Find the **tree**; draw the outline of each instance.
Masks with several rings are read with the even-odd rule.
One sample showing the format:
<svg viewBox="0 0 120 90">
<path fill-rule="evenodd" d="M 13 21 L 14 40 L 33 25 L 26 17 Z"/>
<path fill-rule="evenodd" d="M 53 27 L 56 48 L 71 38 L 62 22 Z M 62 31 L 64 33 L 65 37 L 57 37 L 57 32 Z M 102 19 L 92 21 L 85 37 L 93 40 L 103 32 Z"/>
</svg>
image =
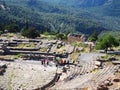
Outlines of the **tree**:
<svg viewBox="0 0 120 90">
<path fill-rule="evenodd" d="M 29 21 L 27 20 L 25 20 L 25 29 L 28 29 L 29 27 Z"/>
<path fill-rule="evenodd" d="M 90 41 L 96 41 L 98 38 L 98 34 L 95 30 L 93 33 L 89 38 Z"/>
<path fill-rule="evenodd" d="M 19 30 L 18 31 L 19 27 L 16 23 L 12 23 L 12 24 L 6 26 L 5 28 L 8 29 L 8 32 L 15 33 L 13 32 L 18 32 Z"/>
<path fill-rule="evenodd" d="M 56 35 L 57 39 L 66 40 L 67 38 L 67 36 L 66 35 L 62 33 L 59 33 Z"/>
<path fill-rule="evenodd" d="M 116 38 L 111 35 L 107 35 L 107 36 L 101 38 L 98 42 L 96 48 L 99 49 L 104 49 L 105 51 L 106 54 L 108 50 L 108 48 L 110 48 L 114 47 L 119 46 L 119 42 Z"/>
<path fill-rule="evenodd" d="M 25 38 L 27 34 L 27 30 L 26 27 L 23 27 L 20 32 L 22 36 L 25 36 Z"/>
<path fill-rule="evenodd" d="M 28 38 L 35 38 L 40 36 L 39 32 L 35 29 L 35 28 L 31 27 L 27 29 L 23 28 L 21 31 L 21 35 L 22 35 Z"/>
<path fill-rule="evenodd" d="M 0 36 L 2 34 L 4 29 L 3 25 L 0 25 Z"/>
</svg>

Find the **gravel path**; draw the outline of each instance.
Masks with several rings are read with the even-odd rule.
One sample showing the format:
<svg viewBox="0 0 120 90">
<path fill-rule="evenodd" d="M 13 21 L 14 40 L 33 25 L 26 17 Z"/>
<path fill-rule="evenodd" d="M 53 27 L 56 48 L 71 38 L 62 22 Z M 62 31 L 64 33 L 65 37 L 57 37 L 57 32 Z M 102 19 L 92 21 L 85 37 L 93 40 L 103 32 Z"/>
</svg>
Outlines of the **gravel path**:
<svg viewBox="0 0 120 90">
<path fill-rule="evenodd" d="M 81 62 L 86 62 L 84 63 L 90 62 L 94 60 L 99 56 L 104 56 L 106 54 L 98 53 L 82 53 L 79 57 L 78 61 L 79 60 Z"/>
</svg>

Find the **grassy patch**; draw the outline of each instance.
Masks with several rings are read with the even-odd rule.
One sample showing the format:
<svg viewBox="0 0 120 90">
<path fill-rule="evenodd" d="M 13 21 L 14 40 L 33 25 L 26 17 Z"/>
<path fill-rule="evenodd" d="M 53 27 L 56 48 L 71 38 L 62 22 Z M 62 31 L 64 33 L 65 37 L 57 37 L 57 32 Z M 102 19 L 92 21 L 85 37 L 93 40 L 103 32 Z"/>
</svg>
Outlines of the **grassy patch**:
<svg viewBox="0 0 120 90">
<path fill-rule="evenodd" d="M 77 61 L 80 53 L 75 52 L 71 54 L 70 53 L 70 58 L 75 61 Z"/>
<path fill-rule="evenodd" d="M 42 34 L 41 37 L 43 39 L 53 40 L 57 38 L 56 37 L 55 35 L 48 35 L 50 34 L 46 35 Z"/>
<path fill-rule="evenodd" d="M 22 56 L 21 52 L 20 54 L 17 55 L 13 58 L 16 60 L 22 57 Z"/>
<path fill-rule="evenodd" d="M 21 48 L 34 48 L 35 47 L 34 43 L 29 43 L 27 44 L 20 44 L 16 47 Z"/>
<path fill-rule="evenodd" d="M 99 73 L 100 70 L 99 69 L 96 69 L 92 70 L 92 73 Z"/>
<path fill-rule="evenodd" d="M 56 49 L 55 52 L 60 53 L 65 53 L 66 51 L 66 47 L 64 46 L 61 47 Z"/>
<path fill-rule="evenodd" d="M 47 52 L 48 48 L 44 47 L 39 50 L 42 52 Z"/>
</svg>

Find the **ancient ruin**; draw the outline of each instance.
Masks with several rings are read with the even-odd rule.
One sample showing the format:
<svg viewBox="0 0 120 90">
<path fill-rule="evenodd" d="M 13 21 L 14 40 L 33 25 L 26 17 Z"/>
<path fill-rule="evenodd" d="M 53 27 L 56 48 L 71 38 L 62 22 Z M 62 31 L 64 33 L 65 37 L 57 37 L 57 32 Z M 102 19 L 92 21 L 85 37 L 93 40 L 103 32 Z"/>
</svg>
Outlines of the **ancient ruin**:
<svg viewBox="0 0 120 90">
<path fill-rule="evenodd" d="M 120 72 L 120 64 L 118 60 L 118 59 L 109 58 L 108 61 L 103 59 L 104 56 L 105 58 L 105 54 L 95 53 L 85 53 L 79 54 L 76 61 L 71 58 L 77 54 L 74 52 L 79 52 L 78 47 L 73 46 L 68 43 L 58 40 L 35 39 L 1 39 L 0 42 L 0 54 L 1 52 L 0 61 L 0 89 L 3 90 L 33 90 L 69 90 L 67 89 L 74 90 L 119 90 L 120 88 L 120 76 L 119 78 Z"/>
</svg>

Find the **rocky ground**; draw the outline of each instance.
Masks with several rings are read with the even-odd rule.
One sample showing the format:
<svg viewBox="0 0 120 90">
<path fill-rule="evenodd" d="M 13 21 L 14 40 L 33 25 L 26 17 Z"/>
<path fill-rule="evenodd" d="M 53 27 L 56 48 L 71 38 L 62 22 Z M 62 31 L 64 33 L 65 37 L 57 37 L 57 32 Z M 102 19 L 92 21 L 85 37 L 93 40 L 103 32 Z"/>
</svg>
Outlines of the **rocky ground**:
<svg viewBox="0 0 120 90">
<path fill-rule="evenodd" d="M 0 61 L 0 65 L 2 65 L 7 64 L 7 68 L 5 73 L 3 74 L 5 75 L 1 75 L 0 78 L 0 88 L 4 88 L 4 90 L 22 90 L 22 89 L 26 90 L 30 90 L 34 89 L 38 87 L 40 87 L 47 83 L 51 80 L 52 80 L 56 72 L 56 67 L 54 66 L 49 66 L 45 67 L 40 64 L 40 62 L 35 61 L 31 62 L 27 61 L 20 61 L 10 62 L 6 62 Z"/>
</svg>

